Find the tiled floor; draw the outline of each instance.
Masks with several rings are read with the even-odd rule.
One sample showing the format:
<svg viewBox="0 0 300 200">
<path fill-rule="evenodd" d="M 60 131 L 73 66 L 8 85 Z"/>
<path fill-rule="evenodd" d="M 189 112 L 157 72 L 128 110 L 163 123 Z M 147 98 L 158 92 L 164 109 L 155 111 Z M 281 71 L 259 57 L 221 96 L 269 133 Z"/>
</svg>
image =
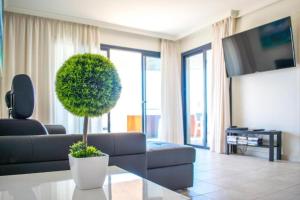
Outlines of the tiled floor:
<svg viewBox="0 0 300 200">
<path fill-rule="evenodd" d="M 180 192 L 185 195 L 189 196 L 193 200 L 300 200 L 300 164 L 283 161 L 270 162 L 267 160 L 253 157 L 236 155 L 227 155 L 212 153 L 206 150 L 197 149 L 194 178 L 194 187 L 188 189 Z"/>
</svg>

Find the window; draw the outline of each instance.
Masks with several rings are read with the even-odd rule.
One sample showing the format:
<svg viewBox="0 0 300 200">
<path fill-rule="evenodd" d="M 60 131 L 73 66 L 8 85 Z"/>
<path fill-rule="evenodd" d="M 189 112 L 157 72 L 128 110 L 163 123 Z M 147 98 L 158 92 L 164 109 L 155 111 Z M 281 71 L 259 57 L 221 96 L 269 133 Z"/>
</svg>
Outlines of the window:
<svg viewBox="0 0 300 200">
<path fill-rule="evenodd" d="M 157 138 L 159 132 L 161 111 L 160 100 L 160 79 L 161 75 L 160 66 L 160 55 L 158 52 L 154 52 L 128 48 L 119 47 L 108 45 L 101 45 L 101 51 L 107 55 L 117 68 L 121 80 L 122 90 L 120 98 L 117 104 L 108 115 L 108 132 L 144 132 L 148 138 Z"/>
<path fill-rule="evenodd" d="M 133 131 L 142 132 L 142 80 L 141 53 L 129 51 L 120 50 L 116 49 L 110 49 L 110 59 L 116 67 L 121 80 L 122 90 L 121 95 L 115 107 L 111 110 L 110 114 L 110 118 L 111 132 L 128 132 Z"/>
<path fill-rule="evenodd" d="M 161 77 L 160 58 L 154 57 L 148 57 L 147 55 L 146 60 L 146 89 L 146 128 L 147 138 L 157 138 L 160 130 L 161 120 Z"/>
<path fill-rule="evenodd" d="M 208 78 L 208 74 L 211 73 L 211 49 L 210 45 L 206 45 L 196 49 L 186 52 L 182 54 L 183 70 L 183 101 L 184 121 L 185 143 L 191 145 L 203 147 L 208 147 L 208 139 L 209 135 L 207 129 L 209 125 L 208 121 L 210 110 L 207 109 L 211 107 L 208 105 L 210 101 L 208 98 L 209 97 L 207 88 L 209 83 Z"/>
</svg>

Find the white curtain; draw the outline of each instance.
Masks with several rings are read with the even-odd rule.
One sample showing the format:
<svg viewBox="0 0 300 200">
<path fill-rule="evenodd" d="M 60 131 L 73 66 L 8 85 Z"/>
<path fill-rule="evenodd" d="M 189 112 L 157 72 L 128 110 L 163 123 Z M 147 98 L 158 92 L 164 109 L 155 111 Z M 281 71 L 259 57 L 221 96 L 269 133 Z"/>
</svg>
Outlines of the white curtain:
<svg viewBox="0 0 300 200">
<path fill-rule="evenodd" d="M 50 75 L 51 75 L 52 89 L 51 93 L 55 94 L 55 75 L 58 70 L 67 59 L 73 55 L 80 53 L 100 53 L 100 30 L 96 27 L 88 26 L 74 23 L 64 22 L 60 22 L 55 25 L 54 44 L 54 62 Z M 65 110 L 55 95 L 52 95 L 52 103 L 53 107 L 51 115 L 53 120 L 53 123 L 58 124 L 64 124 L 69 133 L 82 133 L 83 127 L 83 118 L 77 117 Z M 102 132 L 101 125 L 102 121 L 100 117 L 96 118 L 89 118 L 89 132 Z"/>
<path fill-rule="evenodd" d="M 56 97 L 55 90 L 55 77 L 57 71 L 66 59 L 75 54 L 80 53 L 100 53 L 100 32 L 99 28 L 91 26 L 67 22 L 20 14 L 5 12 L 4 31 L 4 69 L 1 80 L 1 118 L 7 117 L 7 109 L 3 101 L 3 97 L 6 91 L 10 90 L 12 79 L 14 75 L 22 73 L 28 74 L 32 79 L 35 90 L 35 108 L 33 118 L 37 119 L 44 123 L 64 124 L 69 133 L 77 133 L 82 132 L 82 119 L 71 114 L 64 109 Z M 93 118 L 88 131 L 92 132 L 101 131 L 101 118 Z"/>
<path fill-rule="evenodd" d="M 49 113 L 50 109 L 49 107 L 51 99 L 49 97 L 51 91 L 50 69 L 53 64 L 50 56 L 52 53 L 52 43 L 51 32 L 53 25 L 49 20 L 29 16 L 25 16 L 6 12 L 4 18 L 4 68 L 1 80 L 1 117 L 3 118 L 7 117 L 7 109 L 4 100 L 4 95 L 11 87 L 11 83 L 14 75 L 22 73 L 28 74 L 31 77 L 35 90 L 36 103 L 33 118 L 38 119 L 44 123 L 47 123 L 51 121 Z"/>
<path fill-rule="evenodd" d="M 223 20 L 213 24 L 212 58 L 212 71 L 211 76 L 213 76 L 208 79 L 211 80 L 211 93 L 212 95 L 210 99 L 212 99 L 211 106 L 211 116 L 209 129 L 210 137 L 210 150 L 214 152 L 220 153 L 224 153 L 225 149 L 225 131 L 230 125 L 230 114 L 229 91 L 229 80 L 226 75 L 226 71 L 224 58 L 222 44 L 222 38 L 232 35 L 235 29 L 236 19 L 232 17 L 230 17 Z"/>
<path fill-rule="evenodd" d="M 163 141 L 171 142 L 179 144 L 183 144 L 183 123 L 182 114 L 181 79 L 181 70 L 180 53 L 180 49 L 179 45 L 175 42 L 170 41 L 166 40 L 161 40 L 161 61 L 162 77 L 161 88 L 162 86 L 161 95 L 162 117 L 162 126 L 161 131 L 159 135 L 159 139 Z"/>
</svg>

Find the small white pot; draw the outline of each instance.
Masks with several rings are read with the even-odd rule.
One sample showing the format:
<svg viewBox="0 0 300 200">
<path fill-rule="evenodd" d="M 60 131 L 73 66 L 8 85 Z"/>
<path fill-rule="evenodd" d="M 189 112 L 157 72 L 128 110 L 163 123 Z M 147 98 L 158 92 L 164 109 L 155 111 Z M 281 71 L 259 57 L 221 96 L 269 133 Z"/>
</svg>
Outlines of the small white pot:
<svg viewBox="0 0 300 200">
<path fill-rule="evenodd" d="M 101 155 L 103 156 L 94 157 L 80 158 L 76 158 L 72 156 L 69 153 L 69 162 L 71 171 L 74 181 L 76 185 L 79 189 L 89 189 L 102 188 L 105 180 L 107 171 L 108 165 L 109 156 L 106 154 Z"/>
<path fill-rule="evenodd" d="M 73 193 L 72 200 L 108 200 L 107 195 L 104 190 L 105 189 L 99 189 L 85 190 L 81 190 L 77 188 L 75 188 Z"/>
</svg>

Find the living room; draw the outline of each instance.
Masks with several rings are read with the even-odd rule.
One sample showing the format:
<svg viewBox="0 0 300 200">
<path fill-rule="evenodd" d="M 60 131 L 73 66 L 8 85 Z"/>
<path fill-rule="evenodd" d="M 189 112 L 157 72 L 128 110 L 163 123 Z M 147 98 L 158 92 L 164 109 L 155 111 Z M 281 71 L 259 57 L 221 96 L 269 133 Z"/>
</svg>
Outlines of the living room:
<svg viewBox="0 0 300 200">
<path fill-rule="evenodd" d="M 42 0 L 4 0 L 1 4 L 3 12 L 1 18 L 0 140 L 0 200 L 17 199 L 189 199 L 197 200 L 233 199 L 300 199 L 300 79 L 299 62 L 300 0 L 227 0 L 223 1 L 197 0 L 138 1 L 134 0 L 116 1 Z"/>
</svg>

